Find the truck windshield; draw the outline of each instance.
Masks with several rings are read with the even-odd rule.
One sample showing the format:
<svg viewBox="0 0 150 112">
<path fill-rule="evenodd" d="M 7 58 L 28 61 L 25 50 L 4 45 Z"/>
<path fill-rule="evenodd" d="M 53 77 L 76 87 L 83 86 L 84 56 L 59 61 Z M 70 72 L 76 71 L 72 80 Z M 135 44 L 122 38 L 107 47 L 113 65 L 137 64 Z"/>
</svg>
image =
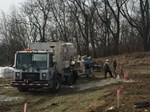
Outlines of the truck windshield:
<svg viewBox="0 0 150 112">
<path fill-rule="evenodd" d="M 45 53 L 18 53 L 16 59 L 16 68 L 19 69 L 24 69 L 25 70 L 31 68 L 31 67 L 37 70 L 46 69 L 47 67 L 47 54 Z"/>
</svg>

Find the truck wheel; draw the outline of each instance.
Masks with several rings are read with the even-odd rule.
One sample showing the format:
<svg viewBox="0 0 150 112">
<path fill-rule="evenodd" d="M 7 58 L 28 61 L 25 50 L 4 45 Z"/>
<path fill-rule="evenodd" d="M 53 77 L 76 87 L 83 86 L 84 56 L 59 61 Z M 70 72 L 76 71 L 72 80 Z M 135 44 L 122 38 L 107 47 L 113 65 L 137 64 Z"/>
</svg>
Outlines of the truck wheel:
<svg viewBox="0 0 150 112">
<path fill-rule="evenodd" d="M 52 80 L 52 85 L 50 89 L 50 90 L 52 93 L 56 93 L 60 91 L 61 85 L 61 81 L 59 77 L 58 75 L 58 77 Z"/>
<path fill-rule="evenodd" d="M 28 90 L 28 88 L 26 87 L 17 87 L 18 91 L 23 92 L 27 92 Z"/>
<path fill-rule="evenodd" d="M 67 76 L 67 83 L 68 85 L 72 85 L 76 83 L 78 77 L 76 73 L 75 72 L 71 72 L 69 76 Z"/>
</svg>

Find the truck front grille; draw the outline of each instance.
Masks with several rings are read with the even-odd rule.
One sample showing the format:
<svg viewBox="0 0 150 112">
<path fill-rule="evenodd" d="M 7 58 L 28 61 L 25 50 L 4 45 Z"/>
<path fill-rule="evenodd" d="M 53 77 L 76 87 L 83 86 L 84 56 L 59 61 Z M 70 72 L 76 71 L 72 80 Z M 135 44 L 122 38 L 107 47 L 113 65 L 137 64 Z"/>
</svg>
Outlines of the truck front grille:
<svg viewBox="0 0 150 112">
<path fill-rule="evenodd" d="M 40 73 L 22 73 L 22 77 L 23 81 L 24 79 L 37 81 L 40 80 Z"/>
</svg>

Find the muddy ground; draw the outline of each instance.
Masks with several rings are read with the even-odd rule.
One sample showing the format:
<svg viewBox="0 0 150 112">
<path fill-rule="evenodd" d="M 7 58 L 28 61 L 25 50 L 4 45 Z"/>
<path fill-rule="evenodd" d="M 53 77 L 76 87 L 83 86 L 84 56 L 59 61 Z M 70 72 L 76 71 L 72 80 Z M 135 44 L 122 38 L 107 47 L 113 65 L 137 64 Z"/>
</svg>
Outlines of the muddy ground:
<svg viewBox="0 0 150 112">
<path fill-rule="evenodd" d="M 10 87 L 10 79 L 0 79 L 0 112 L 23 112 L 24 104 L 27 103 L 29 112 L 150 112 L 150 57 L 149 53 L 136 53 L 134 54 L 117 56 L 115 57 L 118 61 L 121 66 L 122 64 L 123 71 L 128 73 L 128 80 L 110 78 L 106 79 L 103 79 L 103 72 L 95 72 L 95 78 L 83 78 L 85 77 L 80 78 L 78 82 L 73 86 L 63 86 L 60 92 L 56 94 L 52 94 L 46 90 L 31 90 L 28 92 L 22 93 L 17 91 L 17 89 Z M 117 109 L 117 97 L 116 92 L 119 88 L 120 92 L 120 102 Z M 111 60 L 114 56 L 112 57 L 106 57 Z M 106 58 L 102 58 L 98 60 L 103 60 Z"/>
</svg>

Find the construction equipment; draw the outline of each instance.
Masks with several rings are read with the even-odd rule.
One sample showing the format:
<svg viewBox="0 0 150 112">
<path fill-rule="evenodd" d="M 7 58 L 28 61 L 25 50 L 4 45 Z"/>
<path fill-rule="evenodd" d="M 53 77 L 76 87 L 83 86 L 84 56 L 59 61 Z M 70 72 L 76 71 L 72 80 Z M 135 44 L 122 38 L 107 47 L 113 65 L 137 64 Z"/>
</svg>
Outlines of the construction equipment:
<svg viewBox="0 0 150 112">
<path fill-rule="evenodd" d="M 17 51 L 15 55 L 15 59 L 14 66 L 15 70 L 14 71 L 14 79 L 11 83 L 11 86 L 16 87 L 19 91 L 24 92 L 31 88 L 47 88 L 53 92 L 58 92 L 60 89 L 62 84 L 67 84 L 71 85 L 76 83 L 78 77 L 77 70 L 75 70 L 73 66 L 70 65 L 70 61 L 74 59 L 74 57 L 76 54 L 76 49 L 73 45 L 72 43 L 60 42 L 44 42 L 40 43 L 32 43 L 30 44 L 30 48 L 26 49 L 23 51 Z"/>
</svg>

